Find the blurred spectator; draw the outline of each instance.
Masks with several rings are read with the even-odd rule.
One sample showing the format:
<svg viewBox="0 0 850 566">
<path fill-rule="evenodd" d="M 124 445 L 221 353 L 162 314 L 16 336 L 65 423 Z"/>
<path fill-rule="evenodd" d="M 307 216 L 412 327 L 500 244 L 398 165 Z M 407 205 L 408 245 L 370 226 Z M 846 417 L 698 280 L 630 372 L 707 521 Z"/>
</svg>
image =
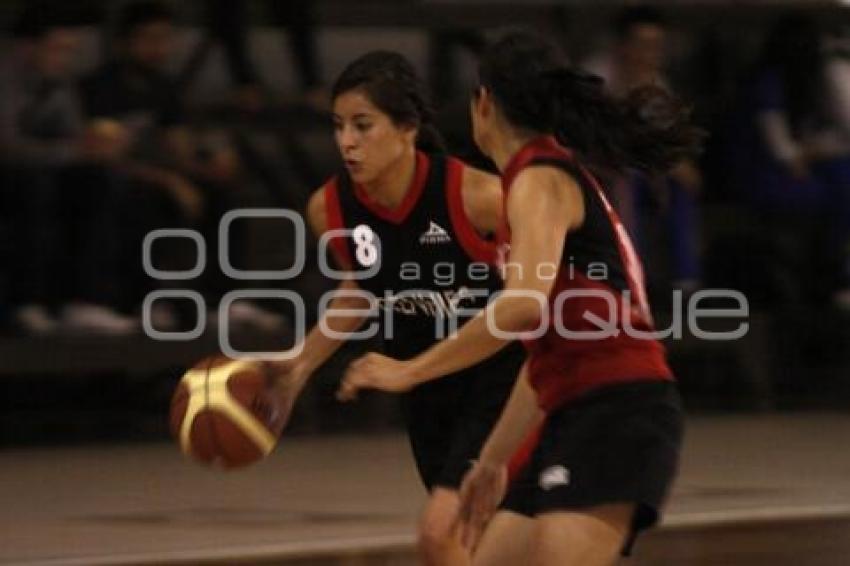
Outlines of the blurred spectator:
<svg viewBox="0 0 850 566">
<path fill-rule="evenodd" d="M 850 64 L 841 53 L 826 57 L 823 36 L 815 21 L 804 13 L 793 13 L 781 18 L 769 32 L 759 61 L 746 86 L 745 109 L 735 126 L 737 134 L 734 151 L 730 153 L 739 186 L 756 210 L 774 224 L 778 235 L 789 234 L 808 245 L 798 252 L 813 260 L 810 264 L 819 271 L 806 278 L 812 280 L 822 280 L 823 261 L 835 267 L 827 275 L 837 303 L 850 307 L 850 144 Z"/>
<path fill-rule="evenodd" d="M 164 71 L 173 54 L 173 14 L 165 4 L 153 1 L 141 1 L 124 5 L 117 22 L 115 52 L 105 64 L 81 82 L 86 115 L 95 123 L 104 125 L 129 141 L 128 158 L 114 166 L 129 181 L 126 201 L 125 240 L 130 246 L 124 271 L 132 274 L 128 283 L 129 301 L 139 305 L 143 294 L 154 285 L 144 275 L 138 251 L 145 234 L 156 228 L 182 226 L 197 228 L 205 237 L 208 253 L 202 288 L 210 302 L 215 303 L 231 288 L 231 282 L 218 268 L 218 227 L 221 217 L 244 202 L 244 181 L 238 156 L 225 131 L 209 133 L 202 138 L 188 125 L 175 83 Z M 277 325 L 277 317 L 248 305 L 240 308 L 234 316 L 244 315 L 255 322 Z M 234 225 L 231 246 L 237 256 L 244 249 L 244 231 Z M 162 312 L 168 326 L 172 317 Z"/>
<path fill-rule="evenodd" d="M 66 23 L 55 4 L 32 3 L 26 6 L 14 30 L 14 45 L 4 65 L 0 86 L 0 173 L 3 179 L 3 198 L 8 201 L 9 229 L 15 241 L 11 254 L 10 297 L 14 310 L 13 319 L 25 332 L 47 333 L 57 327 L 56 313 L 61 309 L 62 319 L 70 328 L 114 332 L 129 332 L 136 326 L 134 321 L 118 315 L 108 307 L 114 291 L 114 226 L 112 222 L 115 192 L 104 165 L 119 158 L 125 148 L 123 140 L 104 137 L 98 130 L 84 128 L 75 91 L 69 82 L 70 67 L 78 46 L 78 36 Z"/>
<path fill-rule="evenodd" d="M 613 23 L 614 43 L 610 49 L 591 58 L 585 65 L 589 70 L 603 77 L 610 92 L 622 97 L 636 88 L 650 84 L 667 86 L 664 74 L 664 67 L 666 55 L 667 23 L 662 14 L 655 8 L 644 6 L 634 6 L 626 9 L 618 14 Z"/>
<path fill-rule="evenodd" d="M 250 111 L 258 111 L 263 105 L 262 79 L 251 59 L 247 35 L 249 27 L 246 2 L 237 0 L 204 0 L 209 37 L 198 47 L 182 74 L 180 83 L 185 85 L 191 82 L 205 61 L 214 41 L 218 41 L 224 49 L 227 67 L 236 88 L 234 101 L 240 108 Z M 286 31 L 298 81 L 299 95 L 307 104 L 320 109 L 327 110 L 329 95 L 322 87 L 315 35 L 315 25 L 312 2 L 274 0 L 266 2 L 274 23 Z"/>
<path fill-rule="evenodd" d="M 81 96 L 86 117 L 101 129 L 117 137 L 127 138 L 129 145 L 128 158 L 120 163 L 121 170 L 133 178 L 144 181 L 165 191 L 179 206 L 184 215 L 191 220 L 200 218 L 203 206 L 202 192 L 177 171 L 193 172 L 210 178 L 226 179 L 233 176 L 233 155 L 216 156 L 224 161 L 217 168 L 200 159 L 193 147 L 194 141 L 186 127 L 186 121 L 177 91 L 169 77 L 162 70 L 171 56 L 173 34 L 171 11 L 164 5 L 153 2 L 127 4 L 121 14 L 116 31 L 116 53 L 102 66 L 81 81 Z"/>
<path fill-rule="evenodd" d="M 609 183 L 615 205 L 643 255 L 651 261 L 658 255 L 648 241 L 648 226 L 661 222 L 664 227 L 666 241 L 669 247 L 669 263 L 674 286 L 690 292 L 699 286 L 700 270 L 698 237 L 699 229 L 698 198 L 702 185 L 702 176 L 696 164 L 686 160 L 677 166 L 666 176 L 654 179 L 637 173 L 616 179 Z M 604 78 L 608 89 L 615 96 L 624 98 L 637 88 L 651 85 L 670 89 L 665 73 L 667 22 L 658 10 L 645 6 L 635 6 L 626 9 L 617 16 L 614 27 L 615 42 L 609 51 L 590 58 L 585 65 L 588 70 Z"/>
</svg>

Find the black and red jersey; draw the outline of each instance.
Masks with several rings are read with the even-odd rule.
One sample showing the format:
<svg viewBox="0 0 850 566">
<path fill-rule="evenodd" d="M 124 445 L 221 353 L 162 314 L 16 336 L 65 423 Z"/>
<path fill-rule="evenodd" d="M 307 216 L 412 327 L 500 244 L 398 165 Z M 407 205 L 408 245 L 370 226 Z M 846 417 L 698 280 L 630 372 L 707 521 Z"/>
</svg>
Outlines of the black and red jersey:
<svg viewBox="0 0 850 566">
<path fill-rule="evenodd" d="M 492 268 L 495 258 L 496 246 L 479 235 L 464 211 L 462 193 L 463 163 L 454 158 L 417 152 L 414 180 L 400 205 L 391 210 L 376 202 L 343 171 L 325 184 L 326 210 L 329 229 L 346 229 L 352 231 L 349 237 L 331 239 L 336 254 L 356 273 L 365 271 L 380 261 L 380 268 L 370 277 L 357 281 L 359 287 L 373 295 L 384 313 L 392 319 L 392 336 L 384 335 L 385 348 L 390 355 L 403 359 L 419 354 L 438 340 L 436 325 L 452 317 L 457 316 L 459 327 L 472 316 L 458 316 L 458 309 L 479 310 L 485 306 L 491 294 L 502 287 L 497 270 Z"/>
<path fill-rule="evenodd" d="M 650 332 L 653 326 L 644 288 L 642 267 L 623 226 L 604 194 L 599 183 L 569 150 L 560 145 L 552 136 L 536 138 L 527 144 L 511 159 L 502 176 L 505 203 L 513 181 L 523 169 L 530 166 L 551 166 L 567 172 L 579 185 L 585 204 L 585 217 L 582 225 L 569 233 L 559 265 L 550 269 L 555 279 L 549 298 L 548 327 L 541 337 L 527 342 L 530 381 L 537 391 L 541 408 L 550 411 L 599 386 L 638 380 L 672 380 L 672 374 L 665 360 L 663 346 L 655 340 L 631 335 L 626 330 L 626 325 L 638 331 Z M 502 248 L 502 261 L 509 261 L 510 228 L 505 217 L 497 236 Z M 503 270 L 511 269 L 509 262 Z"/>
</svg>

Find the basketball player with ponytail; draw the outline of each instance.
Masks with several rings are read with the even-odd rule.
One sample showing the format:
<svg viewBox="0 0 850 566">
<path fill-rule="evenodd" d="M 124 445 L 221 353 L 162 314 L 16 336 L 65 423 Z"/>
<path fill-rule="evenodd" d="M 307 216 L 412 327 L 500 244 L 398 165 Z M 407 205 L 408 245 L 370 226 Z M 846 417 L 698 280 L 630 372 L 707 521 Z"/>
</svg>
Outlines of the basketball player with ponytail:
<svg viewBox="0 0 850 566">
<path fill-rule="evenodd" d="M 386 353 L 400 359 L 413 357 L 438 341 L 436 328 L 456 315 L 459 324 L 470 317 L 459 310 L 476 311 L 486 306 L 487 297 L 502 286 L 498 274 L 485 268 L 496 259 L 496 245 L 484 236 L 495 233 L 501 213 L 501 191 L 498 177 L 474 169 L 440 151 L 441 138 L 431 124 L 431 112 L 411 63 L 397 53 L 376 50 L 357 59 L 344 70 L 332 88 L 335 138 L 346 168 L 319 188 L 308 203 L 307 218 L 318 237 L 330 230 L 348 230 L 348 236 L 329 239 L 331 250 L 349 277 L 342 282 L 321 323 L 306 336 L 301 354 L 293 360 L 267 364 L 286 404 L 291 404 L 311 375 L 367 320 L 373 297 L 385 311 L 375 317 L 380 324 L 389 316 L 393 329 L 381 328 Z M 419 523 L 419 554 L 425 566 L 462 566 L 470 563 L 470 555 L 450 529 L 459 507 L 458 487 L 505 404 L 524 355 L 518 343 L 490 359 L 437 382 L 427 383 L 406 393 L 403 402 L 410 441 L 420 477 L 431 495 Z M 332 315 L 348 309 L 348 317 Z"/>
<path fill-rule="evenodd" d="M 636 92 L 625 102 L 616 102 L 603 93 L 601 81 L 567 67 L 555 48 L 537 34 L 511 33 L 486 50 L 479 65 L 480 84 L 470 102 L 475 143 L 501 170 L 505 212 L 499 234 L 505 257 L 505 292 L 490 302 L 485 315 L 474 318 L 454 335 L 412 359 L 402 361 L 371 353 L 351 364 L 339 395 L 347 399 L 363 388 L 403 391 L 480 362 L 505 348 L 511 335 L 522 334 L 528 354 L 505 409 L 462 484 L 459 520 L 467 544 L 477 543 L 474 565 L 592 566 L 613 564 L 621 552 L 628 552 L 637 533 L 655 523 L 677 470 L 683 427 L 681 404 L 662 346 L 645 334 L 653 328 L 639 262 L 627 235 L 590 168 L 594 165 L 661 172 L 699 149 L 702 133 L 691 126 L 681 105 L 661 89 Z M 507 464 L 536 426 L 541 430 L 524 468 L 507 489 Z"/>
</svg>

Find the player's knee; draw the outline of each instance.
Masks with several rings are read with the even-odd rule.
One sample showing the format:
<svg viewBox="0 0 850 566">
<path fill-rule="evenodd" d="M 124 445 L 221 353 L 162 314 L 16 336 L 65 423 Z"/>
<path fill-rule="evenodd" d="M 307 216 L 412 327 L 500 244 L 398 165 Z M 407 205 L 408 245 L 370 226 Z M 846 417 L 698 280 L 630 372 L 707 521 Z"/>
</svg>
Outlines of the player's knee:
<svg viewBox="0 0 850 566">
<path fill-rule="evenodd" d="M 438 564 L 438 559 L 446 553 L 451 544 L 451 535 L 450 531 L 446 526 L 436 521 L 425 520 L 420 523 L 418 531 L 418 546 L 420 553 L 430 563 Z"/>
<path fill-rule="evenodd" d="M 460 547 L 454 536 L 452 527 L 459 503 L 456 491 L 438 487 L 434 489 L 420 520 L 418 528 L 418 548 L 420 555 L 426 565 L 438 565 L 455 564 L 451 556 L 455 555 Z"/>
</svg>

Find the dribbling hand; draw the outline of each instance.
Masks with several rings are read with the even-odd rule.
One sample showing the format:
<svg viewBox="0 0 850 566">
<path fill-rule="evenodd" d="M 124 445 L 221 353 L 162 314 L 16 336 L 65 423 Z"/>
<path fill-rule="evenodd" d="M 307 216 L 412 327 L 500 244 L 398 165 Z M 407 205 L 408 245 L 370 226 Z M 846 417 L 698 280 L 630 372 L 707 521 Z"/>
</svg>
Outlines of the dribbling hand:
<svg viewBox="0 0 850 566">
<path fill-rule="evenodd" d="M 486 525 L 495 513 L 506 492 L 508 479 L 507 467 L 503 465 L 498 465 L 477 461 L 466 475 L 461 485 L 459 494 L 460 500 L 457 523 L 462 544 L 471 551 L 476 547 Z"/>
<path fill-rule="evenodd" d="M 415 386 L 415 382 L 412 370 L 409 363 L 375 353 L 369 353 L 351 363 L 346 372 L 336 395 L 338 400 L 343 402 L 356 400 L 358 393 L 361 389 L 372 389 L 392 393 L 402 393 L 410 390 Z"/>
</svg>

